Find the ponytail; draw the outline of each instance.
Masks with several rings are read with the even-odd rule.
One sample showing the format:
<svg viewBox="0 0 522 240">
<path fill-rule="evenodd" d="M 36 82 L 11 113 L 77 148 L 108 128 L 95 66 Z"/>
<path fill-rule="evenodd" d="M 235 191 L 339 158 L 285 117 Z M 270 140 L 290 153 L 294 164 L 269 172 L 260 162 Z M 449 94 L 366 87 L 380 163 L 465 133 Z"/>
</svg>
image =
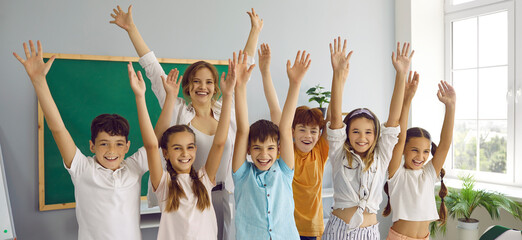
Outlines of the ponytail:
<svg viewBox="0 0 522 240">
<path fill-rule="evenodd" d="M 169 212 L 178 210 L 180 203 L 180 198 L 186 198 L 186 195 L 183 189 L 179 184 L 177 180 L 177 173 L 172 167 L 170 161 L 167 161 L 167 171 L 171 177 L 169 187 L 169 191 L 165 211 Z M 197 208 L 202 211 L 210 207 L 210 199 L 208 194 L 204 185 L 201 181 L 196 171 L 191 166 L 190 175 L 192 182 L 192 188 L 193 192 L 197 199 Z"/>
<path fill-rule="evenodd" d="M 165 211 L 168 212 L 174 211 L 178 210 L 181 198 L 184 197 L 186 198 L 184 191 L 177 180 L 177 173 L 173 168 L 170 162 L 171 161 L 166 161 L 167 163 L 166 162 L 167 171 L 170 176 L 170 183 L 168 187 L 169 190 L 167 199 Z"/>
<path fill-rule="evenodd" d="M 446 223 L 447 213 L 447 209 L 445 205 L 444 199 L 447 194 L 447 189 L 443 181 L 443 177 L 445 176 L 445 170 L 442 168 L 440 172 L 441 184 L 440 190 L 439 192 L 439 196 L 441 200 L 441 202 L 439 210 L 439 220 L 440 225 L 442 225 Z"/>
<path fill-rule="evenodd" d="M 440 176 L 441 182 L 441 186 L 438 194 L 441 201 L 439 209 L 439 220 L 438 220 L 441 225 L 445 224 L 447 216 L 447 209 L 445 205 L 444 199 L 447 194 L 447 188 L 444 183 L 443 179 L 445 175 L 445 170 L 441 167 Z M 437 149 L 437 145 L 435 143 L 431 142 L 431 153 L 434 157 Z"/>
<path fill-rule="evenodd" d="M 385 208 L 382 214 L 385 218 L 386 217 L 391 213 L 391 206 L 390 202 L 389 189 L 388 182 L 387 180 L 384 186 L 384 190 L 388 198 L 386 207 Z"/>
<path fill-rule="evenodd" d="M 194 194 L 197 198 L 197 208 L 201 211 L 205 210 L 205 209 L 210 207 L 210 199 L 207 191 L 204 185 L 201 181 L 197 173 L 194 169 L 195 168 L 191 167 L 190 174 L 190 176 L 192 180 L 192 189 Z"/>
<path fill-rule="evenodd" d="M 431 152 L 432 156 L 434 156 L 436 152 L 437 148 L 437 145 L 433 142 L 431 142 Z"/>
</svg>

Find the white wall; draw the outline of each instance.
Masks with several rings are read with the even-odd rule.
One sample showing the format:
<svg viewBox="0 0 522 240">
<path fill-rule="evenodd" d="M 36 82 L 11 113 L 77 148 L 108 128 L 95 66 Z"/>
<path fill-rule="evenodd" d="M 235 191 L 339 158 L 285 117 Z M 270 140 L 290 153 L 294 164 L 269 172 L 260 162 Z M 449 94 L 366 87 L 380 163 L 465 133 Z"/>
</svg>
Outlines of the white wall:
<svg viewBox="0 0 522 240">
<path fill-rule="evenodd" d="M 134 19 L 150 48 L 154 50 L 159 58 L 225 59 L 230 57 L 232 52 L 243 48 L 251 26 L 246 11 L 254 7 L 264 20 L 264 28 L 259 43 L 268 42 L 273 51 L 272 74 L 282 104 L 288 86 L 285 68 L 286 59 L 293 59 L 298 49 L 305 49 L 312 53 L 312 65 L 302 85 L 299 104 L 307 104 L 305 90 L 319 82 L 330 89 L 331 75 L 328 43 L 337 35 L 348 38 L 350 49 L 354 49 L 350 76 L 345 90 L 343 110 L 348 111 L 356 107 L 369 107 L 385 122 L 393 86 L 394 74 L 390 59 L 394 44 L 394 1 L 384 0 L 370 1 L 342 0 L 295 0 L 273 1 L 234 0 L 224 1 L 200 0 L 186 1 L 156 0 L 134 2 Z M 3 60 L 0 69 L 2 76 L 0 91 L 0 142 L 2 146 L 16 230 L 19 239 L 76 239 L 77 227 L 74 210 L 64 210 L 45 212 L 38 212 L 37 123 L 37 111 L 36 98 L 31 84 L 21 64 L 11 55 L 12 51 L 23 53 L 22 41 L 41 39 L 45 52 L 122 56 L 137 56 L 125 32 L 114 25 L 109 24 L 112 8 L 119 4 L 125 8 L 131 1 L 79 0 L 53 0 L 41 1 L 19 0 L 15 1 L 1 0 L 0 5 L 0 31 L 1 35 L 0 54 Z M 262 88 L 259 70 L 255 69 L 249 87 L 248 102 L 257 109 L 250 112 L 250 121 L 270 117 L 263 96 L 258 90 Z M 144 231 L 144 239 L 154 239 L 155 233 L 154 229 Z M 385 221 L 381 225 L 382 230 L 390 226 Z"/>
</svg>

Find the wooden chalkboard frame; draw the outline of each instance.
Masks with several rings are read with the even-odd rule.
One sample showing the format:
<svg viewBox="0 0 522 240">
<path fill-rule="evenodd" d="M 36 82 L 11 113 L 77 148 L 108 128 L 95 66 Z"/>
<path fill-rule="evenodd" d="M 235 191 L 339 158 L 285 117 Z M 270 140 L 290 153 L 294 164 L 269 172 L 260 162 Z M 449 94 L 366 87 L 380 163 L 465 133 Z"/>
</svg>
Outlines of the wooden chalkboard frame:
<svg viewBox="0 0 522 240">
<path fill-rule="evenodd" d="M 56 204 L 46 204 L 45 193 L 45 154 L 44 121 L 44 115 L 39 102 L 38 102 L 38 158 L 39 180 L 39 210 L 44 211 L 64 209 L 75 208 L 76 206 L 75 202 L 62 203 Z M 43 58 L 49 58 L 54 55 L 58 59 L 80 60 L 101 61 L 128 62 L 136 62 L 140 59 L 137 57 L 108 56 L 94 55 L 72 54 L 50 53 L 44 53 Z M 189 64 L 199 61 L 194 59 L 180 59 L 158 58 L 159 63 Z M 228 65 L 228 61 L 224 60 L 204 60 L 214 65 Z M 145 195 L 142 199 L 146 199 Z M 150 89 L 146 90 L 150 92 Z"/>
</svg>

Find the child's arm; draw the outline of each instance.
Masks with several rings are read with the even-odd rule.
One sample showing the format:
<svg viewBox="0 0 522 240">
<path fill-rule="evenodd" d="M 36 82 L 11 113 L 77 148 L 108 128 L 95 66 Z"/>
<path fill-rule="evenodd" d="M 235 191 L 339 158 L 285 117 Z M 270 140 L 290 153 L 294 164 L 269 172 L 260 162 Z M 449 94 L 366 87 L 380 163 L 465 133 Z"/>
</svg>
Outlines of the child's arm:
<svg viewBox="0 0 522 240">
<path fill-rule="evenodd" d="M 218 124 L 216 133 L 205 165 L 205 169 L 210 180 L 215 184 L 215 177 L 219 167 L 226 142 L 228 134 L 230 122 L 232 104 L 233 92 L 235 85 L 236 80 L 235 77 L 236 65 L 237 63 L 235 58 L 232 62 L 229 58 L 229 63 L 227 76 L 225 81 L 224 73 L 222 74 L 220 87 L 222 92 L 222 106 L 220 118 Z"/>
<path fill-rule="evenodd" d="M 409 111 L 411 106 L 411 103 L 417 89 L 419 80 L 419 75 L 415 72 L 412 79 L 412 72 L 410 71 L 405 87 L 404 101 L 401 112 L 400 121 L 399 121 L 401 131 L 398 138 L 398 143 L 395 145 L 390 163 L 388 167 L 388 178 L 391 179 L 394 175 L 397 170 L 400 166 L 401 161 L 405 144 L 408 124 Z"/>
<path fill-rule="evenodd" d="M 44 63 L 43 58 L 43 52 L 41 42 L 37 41 L 38 52 L 36 52 L 33 42 L 30 39 L 29 43 L 30 47 L 30 52 L 26 43 L 23 43 L 24 50 L 26 56 L 26 60 L 22 59 L 19 55 L 13 52 L 13 54 L 23 65 L 27 73 L 30 78 L 47 122 L 49 128 L 57 145 L 64 162 L 67 168 L 70 168 L 77 148 L 70 134 L 66 128 L 61 117 L 58 109 L 52 97 L 51 93 L 47 84 L 46 75 L 51 67 L 56 56 L 52 56 L 47 63 Z"/>
<path fill-rule="evenodd" d="M 123 29 L 128 33 L 129 37 L 132 42 L 139 57 L 141 57 L 151 51 L 150 50 L 143 39 L 133 21 L 132 14 L 132 5 L 130 5 L 126 14 L 118 5 L 117 9 L 113 9 L 114 13 L 110 15 L 115 19 L 109 22 L 115 24 Z"/>
<path fill-rule="evenodd" d="M 443 166 L 451 144 L 453 135 L 454 122 L 455 114 L 456 94 L 453 87 L 445 81 L 441 81 L 439 84 L 439 89 L 437 95 L 438 99 L 445 105 L 445 116 L 443 126 L 441 131 L 441 135 L 439 145 L 433 158 L 433 165 L 437 174 L 440 172 Z"/>
<path fill-rule="evenodd" d="M 261 44 L 259 51 L 258 49 L 259 59 L 259 68 L 261 72 L 263 83 L 265 97 L 267 101 L 270 111 L 271 121 L 278 126 L 281 118 L 281 111 L 279 103 L 275 89 L 272 80 L 270 70 L 270 66 L 271 54 L 270 47 L 266 44 Z"/>
<path fill-rule="evenodd" d="M 263 20 L 259 18 L 258 14 L 256 14 L 256 13 L 252 7 L 252 12 L 247 12 L 250 18 L 251 22 L 251 30 L 244 49 L 244 52 L 248 54 L 248 56 L 253 57 L 254 57 L 256 51 L 258 40 L 258 38 L 263 26 Z"/>
<path fill-rule="evenodd" d="M 177 95 L 179 91 L 181 80 L 184 76 L 180 76 L 178 80 L 179 71 L 177 69 L 172 69 L 167 77 L 166 80 L 164 76 L 161 76 L 164 88 L 166 92 L 166 96 L 165 103 L 163 107 L 160 115 L 156 124 L 154 129 L 155 133 L 159 143 L 164 132 L 170 127 L 175 105 L 177 100 Z"/>
<path fill-rule="evenodd" d="M 246 61 L 247 54 L 240 51 L 239 56 L 238 63 L 236 67 L 235 105 L 236 115 L 236 119 L 237 129 L 233 156 L 232 169 L 234 173 L 242 166 L 246 159 L 248 140 L 249 128 L 248 113 L 246 93 L 246 86 L 253 68 L 256 65 L 251 65 L 248 69 Z M 234 53 L 234 62 L 237 56 Z"/>
<path fill-rule="evenodd" d="M 292 133 L 292 124 L 298 99 L 301 82 L 305 75 L 311 63 L 310 54 L 306 54 L 304 50 L 302 56 L 300 51 L 298 51 L 293 67 L 289 59 L 287 62 L 287 73 L 289 80 L 289 87 L 287 97 L 284 105 L 280 123 L 279 122 L 280 142 L 280 155 L 283 160 L 290 169 L 294 169 L 294 157 Z"/>
<path fill-rule="evenodd" d="M 394 90 L 390 104 L 390 107 L 388 119 L 385 125 L 387 127 L 395 127 L 399 125 L 399 120 L 401 113 L 402 106 L 404 97 L 404 82 L 408 73 L 409 68 L 410 64 L 414 51 L 409 54 L 409 43 L 404 43 L 403 45 L 402 52 L 400 49 L 400 43 L 397 43 L 397 54 L 395 57 L 395 52 L 392 53 L 392 61 L 393 65 L 396 70 L 396 74 Z"/>
<path fill-rule="evenodd" d="M 327 112 L 325 120 L 326 123 L 330 121 L 331 119 L 331 110 L 330 103 L 327 108 Z M 321 136 L 322 138 L 326 139 L 327 135 L 327 132 L 325 127 L 322 131 Z"/>
<path fill-rule="evenodd" d="M 146 104 L 145 95 L 146 87 L 140 71 L 136 74 L 131 63 L 129 61 L 128 68 L 128 73 L 131 87 L 135 95 L 135 97 L 138 115 L 140 129 L 144 146 L 147 153 L 147 157 L 149 168 L 151 183 L 155 190 L 160 183 L 163 172 L 161 161 L 158 149 L 158 141 L 156 137 L 151 123 Z"/>
<path fill-rule="evenodd" d="M 331 61 L 333 72 L 332 86 L 331 93 L 331 101 L 328 108 L 331 108 L 331 118 L 330 129 L 339 129 L 343 127 L 342 114 L 342 97 L 344 86 L 346 82 L 347 77 L 349 73 L 349 61 L 354 51 L 350 51 L 346 56 L 346 46 L 347 42 L 345 38 L 342 50 L 341 47 L 341 40 L 339 36 L 338 38 L 334 40 L 333 48 L 331 42 L 330 45 Z"/>
</svg>

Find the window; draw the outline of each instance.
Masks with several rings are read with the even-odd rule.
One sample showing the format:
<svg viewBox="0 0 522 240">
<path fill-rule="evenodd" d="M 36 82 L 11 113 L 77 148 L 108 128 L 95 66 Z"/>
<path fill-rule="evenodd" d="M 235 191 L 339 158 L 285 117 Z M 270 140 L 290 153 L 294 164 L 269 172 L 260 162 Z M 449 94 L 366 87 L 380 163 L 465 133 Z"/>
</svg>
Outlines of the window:
<svg viewBox="0 0 522 240">
<path fill-rule="evenodd" d="M 514 185 L 522 183 L 520 177 L 515 175 L 516 163 L 522 164 L 520 156 L 515 160 L 515 143 L 522 140 L 522 136 L 516 136 L 515 127 L 522 127 L 522 120 L 516 126 L 515 119 L 515 114 L 521 111 L 516 109 L 516 102 L 519 97 L 514 95 L 515 83 L 515 34 L 514 1 L 475 0 L 446 0 L 445 29 L 446 66 L 445 71 L 446 78 L 453 84 L 457 93 L 457 107 L 453 142 L 453 146 L 445 165 L 449 176 L 456 176 L 467 173 L 474 173 L 476 180 Z"/>
</svg>

